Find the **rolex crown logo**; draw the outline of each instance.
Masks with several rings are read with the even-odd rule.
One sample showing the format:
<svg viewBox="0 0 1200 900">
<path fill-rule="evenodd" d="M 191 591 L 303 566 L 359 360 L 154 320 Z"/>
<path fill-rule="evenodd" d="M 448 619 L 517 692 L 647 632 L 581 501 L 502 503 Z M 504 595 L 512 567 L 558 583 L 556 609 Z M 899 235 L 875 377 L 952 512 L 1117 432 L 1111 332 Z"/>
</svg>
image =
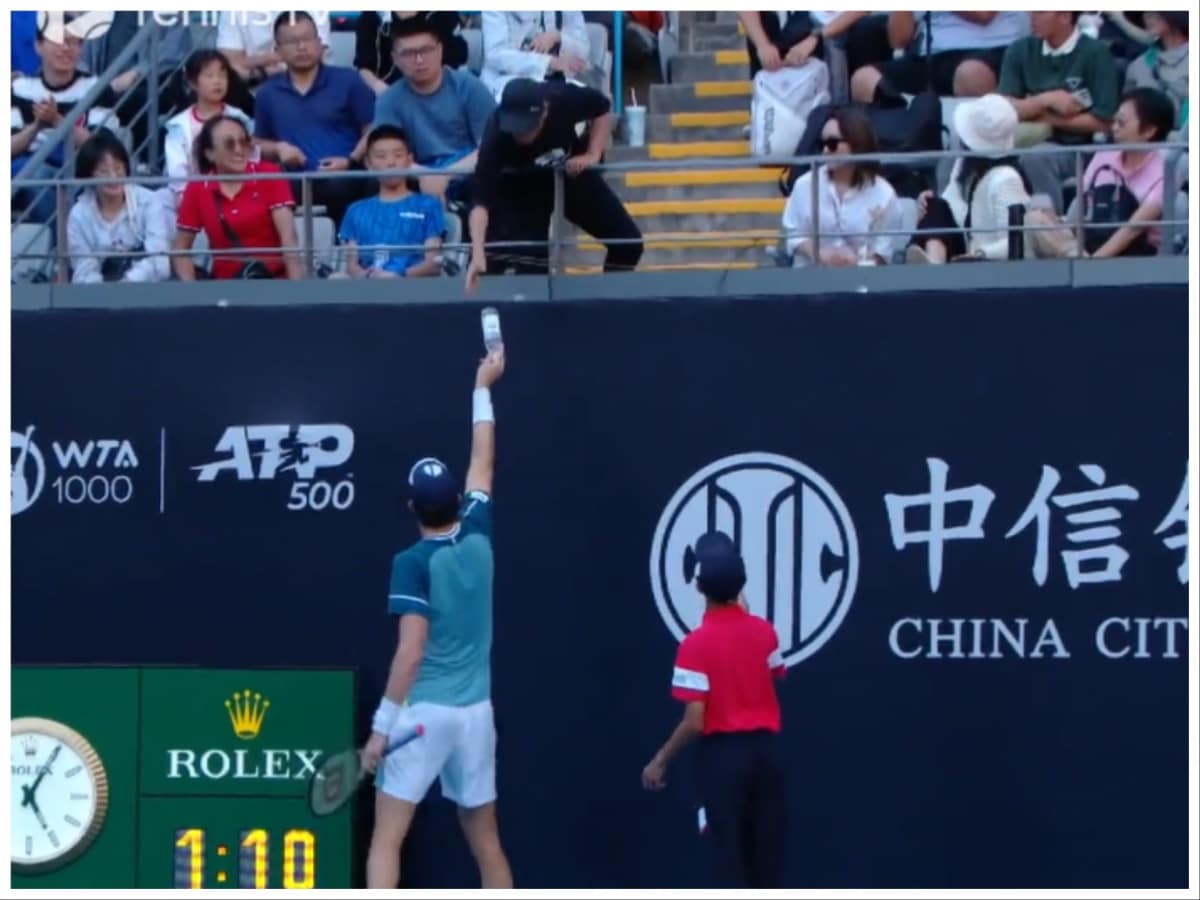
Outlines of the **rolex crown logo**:
<svg viewBox="0 0 1200 900">
<path fill-rule="evenodd" d="M 37 743 L 35 738 L 27 735 L 22 740 L 22 745 L 24 756 L 29 757 L 35 757 L 37 754 Z"/>
<path fill-rule="evenodd" d="M 250 740 L 257 737 L 270 704 L 261 694 L 245 689 L 240 694 L 235 692 L 230 699 L 226 700 L 225 704 L 235 735 L 241 740 Z"/>
</svg>

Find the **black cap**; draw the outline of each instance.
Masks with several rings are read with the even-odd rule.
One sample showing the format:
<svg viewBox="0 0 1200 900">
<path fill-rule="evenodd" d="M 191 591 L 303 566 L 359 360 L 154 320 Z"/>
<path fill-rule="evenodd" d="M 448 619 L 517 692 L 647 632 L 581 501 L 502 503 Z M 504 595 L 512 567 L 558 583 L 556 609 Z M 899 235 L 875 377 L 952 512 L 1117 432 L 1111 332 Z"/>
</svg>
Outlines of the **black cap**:
<svg viewBox="0 0 1200 900">
<path fill-rule="evenodd" d="M 706 534 L 696 541 L 695 554 L 698 565 L 696 576 L 697 586 L 708 599 L 718 602 L 730 602 L 740 594 L 746 583 L 746 575 L 744 563 L 732 539 L 722 532 L 714 531 Z"/>
<path fill-rule="evenodd" d="M 509 82 L 504 89 L 498 111 L 498 125 L 501 131 L 510 134 L 525 134 L 536 128 L 541 119 L 546 95 L 545 83 L 519 77 Z"/>
</svg>

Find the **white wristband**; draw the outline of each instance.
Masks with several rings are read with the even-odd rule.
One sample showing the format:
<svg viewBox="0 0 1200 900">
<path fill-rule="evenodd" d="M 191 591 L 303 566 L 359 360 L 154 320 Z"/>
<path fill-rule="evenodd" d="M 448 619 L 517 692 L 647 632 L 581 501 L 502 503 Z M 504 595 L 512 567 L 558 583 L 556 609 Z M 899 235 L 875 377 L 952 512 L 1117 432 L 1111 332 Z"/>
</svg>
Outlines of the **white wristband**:
<svg viewBox="0 0 1200 900">
<path fill-rule="evenodd" d="M 473 423 L 489 422 L 494 424 L 494 413 L 490 395 L 490 390 L 487 388 L 476 388 L 473 394 Z"/>
<path fill-rule="evenodd" d="M 372 727 L 373 732 L 384 735 L 390 735 L 396 721 L 403 707 L 384 696 L 381 701 L 374 715 Z"/>
</svg>

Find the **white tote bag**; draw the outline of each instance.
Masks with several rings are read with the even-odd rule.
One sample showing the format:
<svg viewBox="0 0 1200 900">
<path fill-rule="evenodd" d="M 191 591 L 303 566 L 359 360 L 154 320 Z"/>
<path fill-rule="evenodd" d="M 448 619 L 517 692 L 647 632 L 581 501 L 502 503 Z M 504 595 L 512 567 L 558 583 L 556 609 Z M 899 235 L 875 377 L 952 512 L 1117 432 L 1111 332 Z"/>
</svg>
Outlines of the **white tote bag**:
<svg viewBox="0 0 1200 900">
<path fill-rule="evenodd" d="M 771 73 L 762 69 L 756 74 L 753 85 L 751 109 L 751 154 L 756 155 L 784 155 L 794 153 L 805 130 L 808 115 L 816 107 L 830 102 L 828 66 L 821 60 L 809 59 L 799 68 L 786 67 Z"/>
</svg>

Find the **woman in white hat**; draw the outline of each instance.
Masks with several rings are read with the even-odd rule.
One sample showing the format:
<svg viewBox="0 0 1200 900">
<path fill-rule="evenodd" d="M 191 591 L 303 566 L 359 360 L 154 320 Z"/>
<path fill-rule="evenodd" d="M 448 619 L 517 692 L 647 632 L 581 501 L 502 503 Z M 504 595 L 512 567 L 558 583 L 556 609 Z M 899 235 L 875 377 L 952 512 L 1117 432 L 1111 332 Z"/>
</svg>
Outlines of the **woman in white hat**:
<svg viewBox="0 0 1200 900">
<path fill-rule="evenodd" d="M 908 262 L 942 263 L 952 259 L 1006 259 L 1008 255 L 1009 206 L 1019 204 L 1028 208 L 1030 202 L 1029 185 L 1012 152 L 1019 119 L 1015 109 L 1007 99 L 996 93 L 958 104 L 954 114 L 955 126 L 961 142 L 974 154 L 956 160 L 947 186 L 937 199 L 927 190 L 918 197 L 919 228 L 907 251 Z M 923 234 L 919 232 L 942 229 L 962 229 L 953 233 Z"/>
</svg>

